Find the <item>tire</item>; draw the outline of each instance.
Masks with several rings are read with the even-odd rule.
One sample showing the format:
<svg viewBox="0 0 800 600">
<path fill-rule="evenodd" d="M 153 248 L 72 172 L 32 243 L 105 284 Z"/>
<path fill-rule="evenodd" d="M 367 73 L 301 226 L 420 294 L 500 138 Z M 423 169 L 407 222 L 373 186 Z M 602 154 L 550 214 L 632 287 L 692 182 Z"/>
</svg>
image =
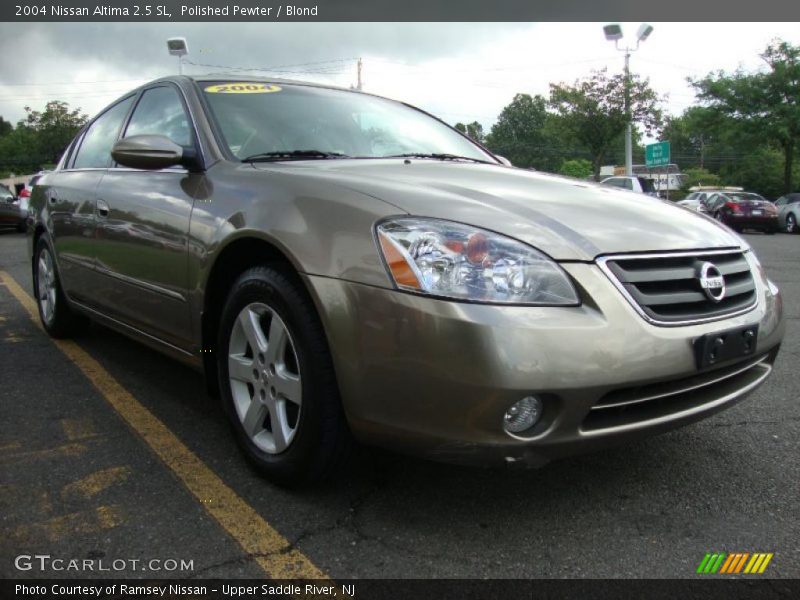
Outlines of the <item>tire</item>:
<svg viewBox="0 0 800 600">
<path fill-rule="evenodd" d="M 792 214 L 788 214 L 786 220 L 786 232 L 791 234 L 794 233 L 799 233 L 798 228 L 797 218 Z"/>
<path fill-rule="evenodd" d="M 34 295 L 37 305 L 41 322 L 46 332 L 53 338 L 66 338 L 74 336 L 87 328 L 89 321 L 85 316 L 78 314 L 70 307 L 64 294 L 54 258 L 51 244 L 47 236 L 43 235 L 38 239 L 33 265 L 33 279 Z"/>
<path fill-rule="evenodd" d="M 232 286 L 222 312 L 217 348 L 220 397 L 238 443 L 250 463 L 260 472 L 277 484 L 289 487 L 308 485 L 331 477 L 343 467 L 351 454 L 353 443 L 342 407 L 332 361 L 323 328 L 312 302 L 296 275 L 282 268 L 263 266 L 246 270 Z"/>
<path fill-rule="evenodd" d="M 20 233 L 26 233 L 27 231 L 27 225 L 26 221 L 22 221 L 20 222 L 19 222 L 16 228 L 16 231 Z"/>
</svg>

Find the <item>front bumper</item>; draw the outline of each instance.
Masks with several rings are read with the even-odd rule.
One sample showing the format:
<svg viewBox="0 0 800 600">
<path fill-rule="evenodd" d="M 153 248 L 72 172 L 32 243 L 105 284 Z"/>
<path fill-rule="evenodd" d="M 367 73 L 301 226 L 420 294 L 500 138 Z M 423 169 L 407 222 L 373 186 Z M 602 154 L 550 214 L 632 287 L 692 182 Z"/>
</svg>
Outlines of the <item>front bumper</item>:
<svg viewBox="0 0 800 600">
<path fill-rule="evenodd" d="M 770 287 L 760 268 L 752 263 L 758 296 L 757 306 L 749 313 L 714 322 L 682 327 L 658 327 L 641 318 L 595 264 L 573 263 L 561 265 L 577 283 L 585 303 L 577 308 L 495 306 L 451 302 L 328 278 L 305 275 L 325 325 L 347 416 L 354 434 L 364 442 L 441 460 L 483 464 L 519 462 L 536 466 L 555 458 L 599 448 L 663 431 L 706 417 L 741 400 L 768 376 L 784 331 L 780 294 Z M 715 371 L 696 371 L 692 341 L 704 334 L 759 323 L 757 352 L 747 360 L 717 364 Z M 503 416 L 510 405 L 530 393 L 544 398 L 543 420 L 526 440 L 513 437 L 502 430 Z M 614 398 L 655 396 L 655 402 L 640 402 L 635 409 L 598 410 L 598 405 L 614 404 Z"/>
</svg>

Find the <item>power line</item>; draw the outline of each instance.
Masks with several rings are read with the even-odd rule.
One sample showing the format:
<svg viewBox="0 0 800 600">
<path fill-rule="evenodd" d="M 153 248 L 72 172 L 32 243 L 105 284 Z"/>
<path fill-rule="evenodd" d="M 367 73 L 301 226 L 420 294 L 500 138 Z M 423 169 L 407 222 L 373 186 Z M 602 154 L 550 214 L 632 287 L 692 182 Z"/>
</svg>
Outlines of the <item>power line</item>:
<svg viewBox="0 0 800 600">
<path fill-rule="evenodd" d="M 82 85 L 87 84 L 110 83 L 135 82 L 147 81 L 146 77 L 138 79 L 101 80 L 95 81 L 72 81 L 58 82 L 36 83 L 10 83 L 0 82 L 0 87 L 12 87 L 35 86 L 69 85 Z"/>
</svg>

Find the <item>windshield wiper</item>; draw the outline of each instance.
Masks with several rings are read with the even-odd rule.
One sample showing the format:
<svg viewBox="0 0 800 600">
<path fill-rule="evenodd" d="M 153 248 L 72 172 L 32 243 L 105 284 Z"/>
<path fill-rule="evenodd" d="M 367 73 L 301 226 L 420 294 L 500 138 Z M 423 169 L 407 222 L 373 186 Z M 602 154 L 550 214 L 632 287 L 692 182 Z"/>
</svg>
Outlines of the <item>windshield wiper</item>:
<svg viewBox="0 0 800 600">
<path fill-rule="evenodd" d="M 347 155 L 336 152 L 327 152 L 316 150 L 287 150 L 285 151 L 277 151 L 257 153 L 242 159 L 242 162 L 261 162 L 285 160 L 322 159 L 351 158 Z"/>
<path fill-rule="evenodd" d="M 457 155 L 445 153 L 434 153 L 413 152 L 407 153 L 382 157 L 383 158 L 427 158 L 441 160 L 464 160 L 486 164 L 496 164 L 492 162 L 471 157 Z"/>
</svg>

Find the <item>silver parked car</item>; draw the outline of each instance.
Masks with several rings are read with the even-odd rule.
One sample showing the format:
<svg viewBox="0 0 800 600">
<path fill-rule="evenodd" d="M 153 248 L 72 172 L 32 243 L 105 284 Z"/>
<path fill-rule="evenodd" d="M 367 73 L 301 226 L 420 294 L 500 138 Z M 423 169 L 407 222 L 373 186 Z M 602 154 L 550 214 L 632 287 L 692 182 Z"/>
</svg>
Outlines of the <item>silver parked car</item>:
<svg viewBox="0 0 800 600">
<path fill-rule="evenodd" d="M 800 193 L 790 193 L 776 200 L 775 205 L 778 210 L 778 215 L 779 227 L 784 231 L 788 233 L 800 233 Z"/>
<path fill-rule="evenodd" d="M 161 79 L 134 90 L 105 109 L 79 133 L 54 172 L 44 175 L 32 192 L 29 246 L 35 294 L 44 328 L 54 336 L 71 335 L 91 317 L 205 372 L 211 390 L 220 397 L 236 439 L 248 459 L 275 481 L 296 485 L 330 475 L 343 462 L 354 440 L 446 461 L 532 465 L 650 435 L 702 419 L 743 399 L 769 377 L 784 333 L 781 296 L 746 242 L 725 226 L 654 198 L 507 166 L 498 157 L 438 119 L 402 103 L 359 92 L 297 82 L 186 76 Z"/>
<path fill-rule="evenodd" d="M 682 200 L 675 202 L 679 205 L 704 214 L 708 212 L 705 205 L 705 200 L 713 194 L 710 192 L 692 192 Z"/>
</svg>

